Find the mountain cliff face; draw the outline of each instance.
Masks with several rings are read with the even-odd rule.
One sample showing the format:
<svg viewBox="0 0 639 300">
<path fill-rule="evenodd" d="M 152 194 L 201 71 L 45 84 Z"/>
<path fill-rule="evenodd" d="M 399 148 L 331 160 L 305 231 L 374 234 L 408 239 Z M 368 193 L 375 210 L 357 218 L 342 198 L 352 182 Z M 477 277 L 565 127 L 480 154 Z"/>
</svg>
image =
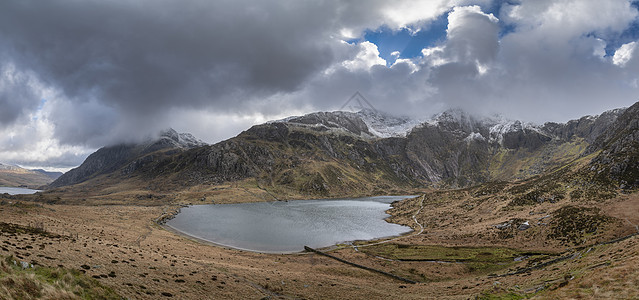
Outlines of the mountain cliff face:
<svg viewBox="0 0 639 300">
<path fill-rule="evenodd" d="M 434 183 L 443 183 L 447 186 L 460 187 L 472 185 L 489 181 L 525 179 L 563 165 L 579 157 L 604 129 L 611 125 L 623 110 L 616 110 L 594 117 L 586 117 L 563 124 L 549 123 L 540 126 L 499 118 L 477 118 L 460 111 L 450 111 L 441 114 L 431 121 L 413 129 L 407 137 L 408 143 L 407 152 L 413 165 L 425 171 L 428 176 L 428 181 Z"/>
<path fill-rule="evenodd" d="M 626 128 L 616 119 L 626 110 L 620 109 L 564 123 L 528 124 L 499 117 L 476 117 L 458 110 L 444 112 L 424 122 L 388 116 L 373 111 L 351 112 L 320 112 L 254 126 L 232 139 L 204 147 L 194 138 L 171 132 L 163 135 L 160 140 L 140 145 L 123 145 L 104 148 L 89 156 L 83 165 L 59 178 L 50 187 L 70 185 L 108 174 L 112 183 L 133 178 L 149 183 L 148 189 L 167 190 L 192 186 L 214 185 L 254 178 L 258 187 L 280 195 L 338 196 L 361 194 L 384 193 L 395 187 L 407 189 L 418 187 L 463 187 L 491 181 L 526 179 L 560 167 L 583 156 L 609 146 L 612 128 Z"/>
<path fill-rule="evenodd" d="M 179 182 L 186 186 L 195 185 L 213 185 L 255 177 L 259 185 L 281 195 L 290 195 L 299 194 L 321 196 L 331 196 L 341 194 L 350 194 L 397 186 L 405 187 L 418 184 L 410 167 L 402 164 L 402 159 L 393 157 L 402 155 L 401 148 L 390 139 L 374 140 L 361 121 L 333 116 L 329 119 L 323 119 L 321 123 L 309 123 L 307 118 L 257 125 L 229 140 L 217 144 L 180 153 L 160 163 L 148 165 L 134 173 L 151 181 L 158 178 L 168 178 L 172 182 Z M 343 127 L 334 125 L 342 121 L 347 125 Z M 400 143 L 405 143 L 404 139 L 399 139 Z"/>
<path fill-rule="evenodd" d="M 639 103 L 636 103 L 625 111 L 622 115 L 618 117 L 616 122 L 605 130 L 598 136 L 589 150 L 593 152 L 598 149 L 603 150 L 593 159 L 590 170 L 597 173 L 596 177 L 602 180 L 608 180 L 622 189 L 634 189 L 639 187 Z"/>
<path fill-rule="evenodd" d="M 178 133 L 172 129 L 161 132 L 159 137 L 141 144 L 126 144 L 104 147 L 92 154 L 78 167 L 69 171 L 58 178 L 48 186 L 52 188 L 71 185 L 84 182 L 99 175 L 112 173 L 118 171 L 124 174 L 130 174 L 143 165 L 158 159 L 190 149 L 206 145 L 205 143 L 186 133 Z"/>
<path fill-rule="evenodd" d="M 481 186 L 475 195 L 493 195 L 510 203 L 506 207 L 523 206 L 539 206 L 546 202 L 555 203 L 564 200 L 576 203 L 599 203 L 616 197 L 621 194 L 634 193 L 639 187 L 639 102 L 629 108 L 610 111 L 596 117 L 586 117 L 563 124 L 546 124 L 538 129 L 544 134 L 554 134 L 553 140 L 540 147 L 541 151 L 532 152 L 532 155 L 522 156 L 517 160 L 525 161 L 535 157 L 535 153 L 542 153 L 540 162 L 549 166 L 548 162 L 557 166 L 546 170 L 533 177 L 525 178 L 525 180 L 507 182 L 492 182 Z M 575 157 L 570 161 L 561 157 Z M 524 164 L 530 167 L 536 164 Z"/>
</svg>

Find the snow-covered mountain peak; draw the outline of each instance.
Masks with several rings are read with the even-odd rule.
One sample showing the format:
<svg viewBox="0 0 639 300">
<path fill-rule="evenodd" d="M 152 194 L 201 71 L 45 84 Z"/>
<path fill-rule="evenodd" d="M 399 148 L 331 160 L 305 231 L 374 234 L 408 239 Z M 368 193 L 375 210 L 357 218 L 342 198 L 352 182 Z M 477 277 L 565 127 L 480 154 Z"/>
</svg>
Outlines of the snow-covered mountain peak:
<svg viewBox="0 0 639 300">
<path fill-rule="evenodd" d="M 439 122 L 456 122 L 458 123 L 474 121 L 474 117 L 463 110 L 458 108 L 453 109 L 449 109 L 433 116 L 432 119 Z"/>
<path fill-rule="evenodd" d="M 198 139 L 189 133 L 179 133 L 173 129 L 169 128 L 160 132 L 158 139 L 150 141 L 146 143 L 149 147 L 155 145 L 170 145 L 177 148 L 188 149 L 207 145 L 206 143 Z"/>
<path fill-rule="evenodd" d="M 11 171 L 20 170 L 21 168 L 17 166 L 6 164 L 0 163 L 0 170 L 7 170 Z"/>
<path fill-rule="evenodd" d="M 365 109 L 354 113 L 341 111 L 312 113 L 302 116 L 296 116 L 269 122 L 270 123 L 285 123 L 318 129 L 325 131 L 346 132 L 366 138 L 406 137 L 414 128 L 426 126 L 438 128 L 445 131 L 454 132 L 459 136 L 468 137 L 468 140 L 482 140 L 491 143 L 496 142 L 503 145 L 504 135 L 509 133 L 534 131 L 538 133 L 544 134 L 540 126 L 530 123 L 526 123 L 516 120 L 509 119 L 501 115 L 478 116 L 460 109 L 450 109 L 434 115 L 430 118 L 418 118 L 402 116 L 397 116 L 369 109 Z"/>
<path fill-rule="evenodd" d="M 375 138 L 404 137 L 416 126 L 423 122 L 416 119 L 405 117 L 399 117 L 369 109 L 365 109 L 357 112 L 338 111 L 328 112 L 320 112 L 312 113 L 301 116 L 293 116 L 278 120 L 267 122 L 268 123 L 286 123 L 304 127 L 318 128 L 329 131 L 338 132 L 346 132 L 358 135 L 364 138 Z"/>
<path fill-rule="evenodd" d="M 404 137 L 414 128 L 424 122 L 414 118 L 395 116 L 368 109 L 364 109 L 357 113 L 366 124 L 370 132 L 374 135 L 381 138 L 396 137 Z"/>
<path fill-rule="evenodd" d="M 279 120 L 269 122 L 266 124 L 279 123 L 285 123 L 299 127 L 305 127 L 320 131 L 340 133 L 346 133 L 358 135 L 364 138 L 370 138 L 374 137 L 369 131 L 367 125 L 357 113 L 340 111 L 335 111 L 333 112 L 317 112 L 308 114 L 301 116 L 294 116 Z"/>
</svg>

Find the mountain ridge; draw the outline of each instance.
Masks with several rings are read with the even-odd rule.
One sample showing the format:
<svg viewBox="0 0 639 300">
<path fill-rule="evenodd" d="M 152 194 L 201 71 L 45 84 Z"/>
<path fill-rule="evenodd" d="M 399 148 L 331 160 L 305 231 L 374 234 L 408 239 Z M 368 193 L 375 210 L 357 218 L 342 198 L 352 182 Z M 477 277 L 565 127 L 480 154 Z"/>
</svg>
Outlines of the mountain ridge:
<svg viewBox="0 0 639 300">
<path fill-rule="evenodd" d="M 56 176 L 62 175 L 58 172 L 48 172 L 40 169 L 32 170 L 27 169 L 17 166 L 0 163 L 0 186 L 19 187 L 36 188 L 47 185 L 54 181 Z"/>
<path fill-rule="evenodd" d="M 124 167 L 123 173 L 130 173 L 140 166 L 156 159 L 160 156 L 169 155 L 189 149 L 206 145 L 207 144 L 186 133 L 178 133 L 172 129 L 161 131 L 157 139 L 151 139 L 139 144 L 123 144 L 105 147 L 101 148 L 89 156 L 80 166 L 65 173 L 50 184 L 49 188 L 61 187 L 80 183 L 100 175 L 116 171 Z"/>
<path fill-rule="evenodd" d="M 596 140 L 626 109 L 618 109 L 605 112 L 597 116 L 587 116 L 564 123 L 548 123 L 537 125 L 510 120 L 501 117 L 479 118 L 459 110 L 446 111 L 414 126 L 415 120 L 388 116 L 370 111 L 352 112 L 318 112 L 255 125 L 233 138 L 213 145 L 179 148 L 174 144 L 180 138 L 167 138 L 168 148 L 133 145 L 123 145 L 100 149 L 85 161 L 84 173 L 73 169 L 49 186 L 53 188 L 85 182 L 90 185 L 92 178 L 104 177 L 102 184 L 108 185 L 135 179 L 147 183 L 146 190 L 167 191 L 197 186 L 210 186 L 252 179 L 255 185 L 278 198 L 305 197 L 334 197 L 338 196 L 389 193 L 395 187 L 400 190 L 429 187 L 465 187 L 491 181 L 526 179 L 560 167 L 593 151 Z M 386 132 L 380 132 L 386 121 L 394 129 Z M 150 149 L 154 151 L 145 152 L 138 149 Z"/>
</svg>

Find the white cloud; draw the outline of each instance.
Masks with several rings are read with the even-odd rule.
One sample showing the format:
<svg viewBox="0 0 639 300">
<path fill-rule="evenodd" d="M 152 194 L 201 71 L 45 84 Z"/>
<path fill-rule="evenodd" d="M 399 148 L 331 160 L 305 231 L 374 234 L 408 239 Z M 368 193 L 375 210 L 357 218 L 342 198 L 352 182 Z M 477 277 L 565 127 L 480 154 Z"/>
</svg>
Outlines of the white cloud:
<svg viewBox="0 0 639 300">
<path fill-rule="evenodd" d="M 481 64 L 485 64 L 493 60 L 497 53 L 499 48 L 498 34 L 499 32 L 498 20 L 493 14 L 484 14 L 479 6 L 466 6 L 464 7 L 456 7 L 448 14 L 448 23 L 446 49 L 447 55 L 451 56 L 454 61 L 463 62 L 476 62 Z"/>
<path fill-rule="evenodd" d="M 29 114 L 28 117 L 18 122 L 6 127 L 0 128 L 0 162 L 14 164 L 29 168 L 44 168 L 48 170 L 59 171 L 66 171 L 72 167 L 79 165 L 88 154 L 92 153 L 95 149 L 82 146 L 61 144 L 55 134 L 55 126 L 48 117 L 50 110 L 54 104 L 48 102 L 35 112 Z"/>
<path fill-rule="evenodd" d="M 444 47 L 440 46 L 434 46 L 436 47 L 425 48 L 421 50 L 422 58 L 423 56 L 422 64 L 427 64 L 430 66 L 437 66 L 442 65 L 449 62 L 445 55 L 445 51 Z"/>
<path fill-rule="evenodd" d="M 452 7 L 452 1 L 432 0 L 425 1 L 388 1 L 388 6 L 382 8 L 385 24 L 395 29 L 405 28 L 416 23 L 434 19 Z"/>
<path fill-rule="evenodd" d="M 621 46 L 620 48 L 616 50 L 612 59 L 612 61 L 615 65 L 623 67 L 624 66 L 632 59 L 635 54 L 635 50 L 637 49 L 637 42 L 631 42 Z"/>
<path fill-rule="evenodd" d="M 398 58 L 400 59 L 396 59 L 394 63 L 391 66 L 391 68 L 397 68 L 403 65 L 405 65 L 409 67 L 411 71 L 411 74 L 418 71 L 420 69 L 419 68 L 412 59 L 406 59 Z"/>
<path fill-rule="evenodd" d="M 386 1 L 387 5 L 381 7 L 382 13 L 384 17 L 383 20 L 384 24 L 394 29 L 406 28 L 419 30 L 419 25 L 422 25 L 436 18 L 456 6 L 465 6 L 470 4 L 481 5 L 488 5 L 493 2 L 490 0 L 482 0 L 478 1 L 466 0 L 423 0 L 419 1 L 411 0 L 402 0 L 400 1 Z"/>
<path fill-rule="evenodd" d="M 376 65 L 380 65 L 385 66 L 387 61 L 380 57 L 377 45 L 367 41 L 358 44 L 359 52 L 354 59 L 347 61 L 342 62 L 343 66 L 352 71 L 359 70 L 368 70 L 372 67 Z"/>
<path fill-rule="evenodd" d="M 365 2 L 351 1 L 337 1 L 339 8 L 340 23 L 343 27 L 340 28 L 341 35 L 348 39 L 360 36 L 364 30 L 369 29 L 375 30 L 382 26 L 386 26 L 393 30 L 406 29 L 414 33 L 418 32 L 424 27 L 428 27 L 433 20 L 457 6 L 478 5 L 485 7 L 492 4 L 493 0 L 397 0 L 393 1 L 381 0 L 370 0 Z"/>
<path fill-rule="evenodd" d="M 502 9 L 503 21 L 517 24 L 517 30 L 524 31 L 535 31 L 530 33 L 544 34 L 550 39 L 568 39 L 590 33 L 595 32 L 603 33 L 622 30 L 637 17 L 637 11 L 631 7 L 629 0 L 608 0 L 604 1 L 596 0 L 529 0 L 517 5 L 505 5 Z M 535 40 L 541 36 L 530 36 Z"/>
</svg>

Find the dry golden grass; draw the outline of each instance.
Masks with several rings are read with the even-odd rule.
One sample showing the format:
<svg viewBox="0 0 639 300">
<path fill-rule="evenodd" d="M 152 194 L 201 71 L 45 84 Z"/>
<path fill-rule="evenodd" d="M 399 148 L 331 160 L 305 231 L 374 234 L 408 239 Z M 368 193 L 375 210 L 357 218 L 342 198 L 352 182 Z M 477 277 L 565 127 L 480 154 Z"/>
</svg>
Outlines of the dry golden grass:
<svg viewBox="0 0 639 300">
<path fill-rule="evenodd" d="M 543 225 L 537 225 L 537 220 L 566 205 L 577 205 L 569 200 L 515 209 L 507 208 L 509 198 L 473 196 L 473 189 L 442 192 L 430 192 L 416 218 L 426 228 L 422 234 L 402 237 L 392 243 L 410 245 L 434 245 L 438 247 L 489 246 L 513 248 L 525 251 L 538 250 L 565 254 L 578 253 L 575 257 L 521 274 L 496 277 L 535 264 L 530 260 L 508 263 L 502 268 L 464 262 L 402 261 L 374 257 L 345 244 L 330 253 L 353 262 L 419 281 L 416 285 L 406 284 L 313 254 L 274 255 L 226 249 L 205 244 L 173 234 L 154 224 L 153 220 L 177 206 L 167 199 L 139 200 L 154 205 L 48 205 L 2 204 L 0 208 L 3 222 L 28 226 L 39 223 L 47 231 L 61 237 L 0 232 L 0 255 L 11 255 L 46 266 L 80 270 L 126 297 L 138 299 L 158 299 L 164 294 L 183 299 L 221 298 L 254 299 L 269 297 L 320 299 L 332 298 L 351 299 L 374 299 L 471 298 L 477 296 L 534 296 L 542 298 L 618 298 L 637 298 L 637 271 L 633 268 L 638 264 L 639 242 L 636 237 L 614 244 L 596 246 L 598 239 L 608 239 L 634 231 L 639 217 L 631 212 L 639 210 L 639 195 L 628 195 L 603 202 L 579 204 L 602 208 L 602 212 L 623 221 L 618 228 L 602 228 L 600 237 L 586 236 L 586 248 L 567 247 L 546 238 Z M 210 187 L 206 189 L 191 189 L 173 197 L 197 200 L 215 193 L 218 197 L 247 188 L 250 182 L 245 185 Z M 409 200 L 395 204 L 392 221 L 417 227 L 412 218 L 419 209 L 419 200 Z M 513 219 L 531 220 L 532 228 L 515 234 L 512 238 L 500 237 L 495 225 Z M 102 199 L 96 195 L 90 203 L 114 203 L 137 202 L 137 198 Z"/>
</svg>

